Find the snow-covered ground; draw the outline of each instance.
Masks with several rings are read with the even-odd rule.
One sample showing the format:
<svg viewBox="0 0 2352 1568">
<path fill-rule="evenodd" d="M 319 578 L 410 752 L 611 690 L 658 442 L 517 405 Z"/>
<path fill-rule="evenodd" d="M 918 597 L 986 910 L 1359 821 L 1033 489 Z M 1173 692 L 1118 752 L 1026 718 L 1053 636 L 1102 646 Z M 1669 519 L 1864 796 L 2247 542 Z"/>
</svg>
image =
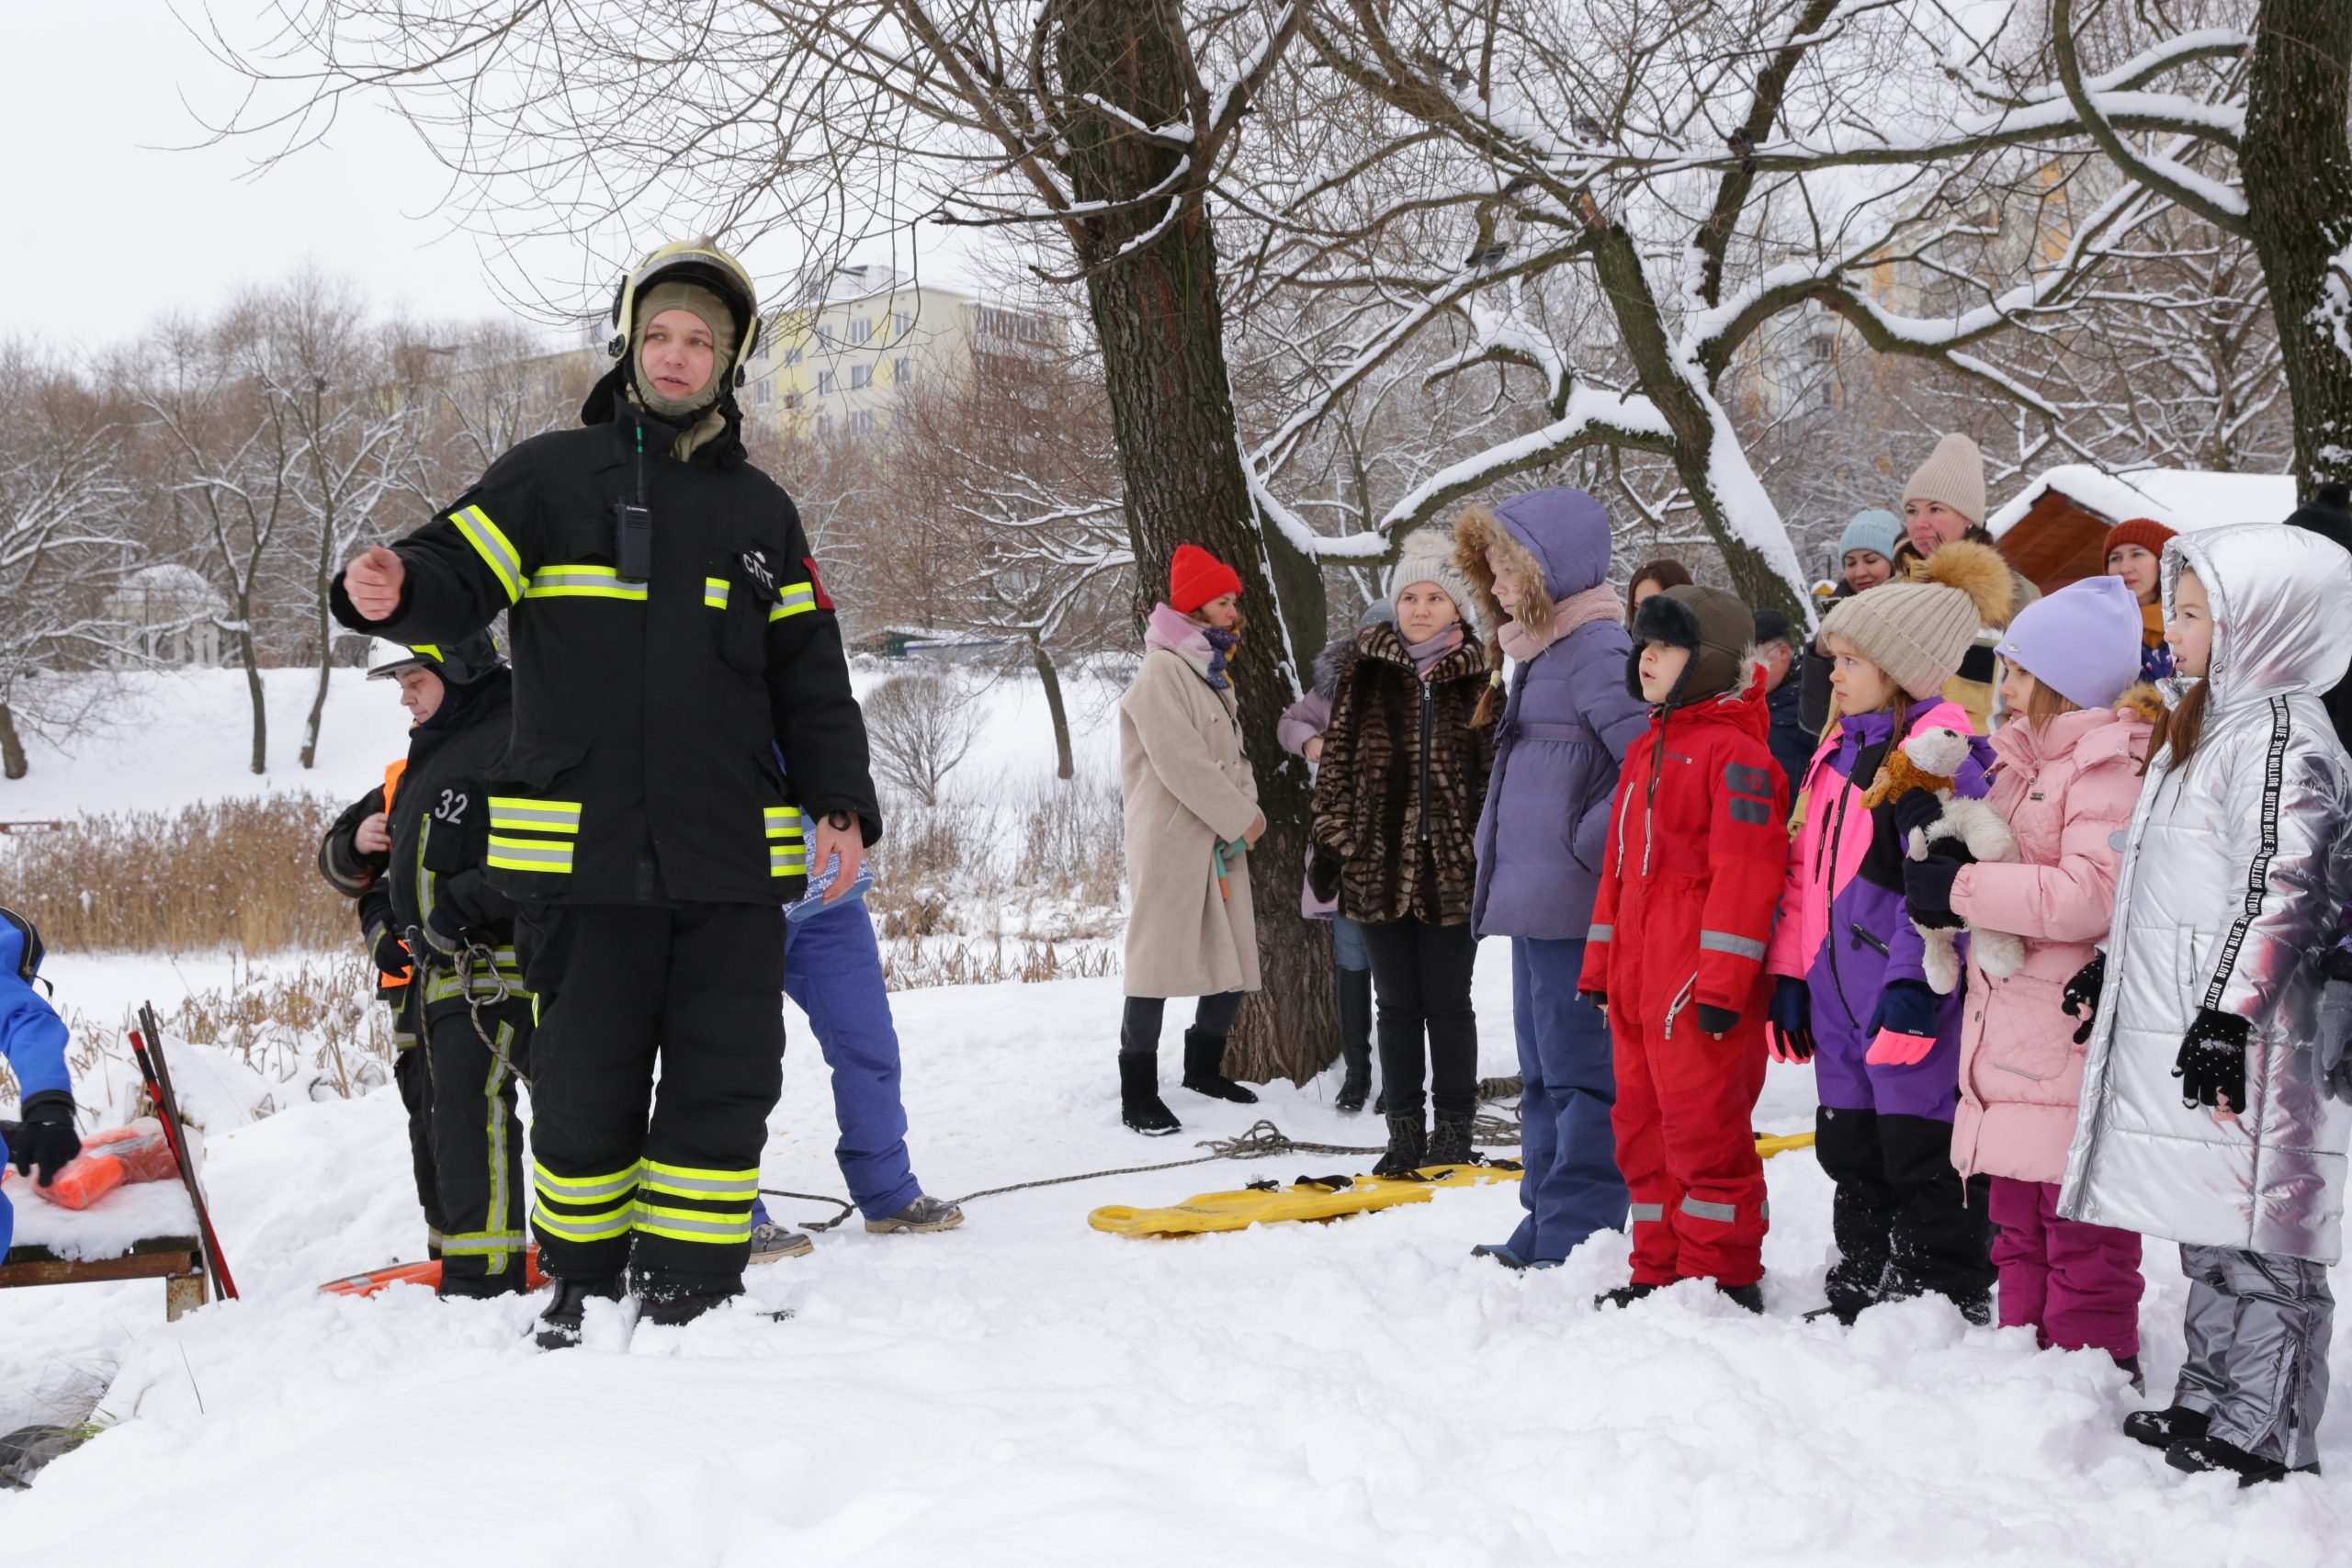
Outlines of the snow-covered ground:
<svg viewBox="0 0 2352 1568">
<path fill-rule="evenodd" d="M 1089 1230 L 1087 1211 L 1370 1164 L 1368 1156 L 1312 1155 L 1128 1175 L 976 1200 L 962 1231 L 924 1238 L 826 1233 L 812 1256 L 753 1272 L 749 1302 L 681 1331 L 592 1319 L 590 1346 L 553 1357 L 528 1348 L 531 1303 L 443 1303 L 412 1289 L 364 1302 L 316 1294 L 319 1282 L 421 1254 L 400 1102 L 386 1091 L 292 1106 L 210 1143 L 207 1181 L 243 1298 L 165 1326 L 160 1282 L 0 1292 L 0 1429 L 98 1404 L 102 1434 L 0 1504 L 0 1562 L 407 1563 L 421 1556 L 508 1564 L 1378 1564 L 1439 1560 L 1464 1564 L 2340 1564 L 2352 1527 L 2352 1394 L 2337 1401 L 2322 1435 L 2331 1474 L 2243 1495 L 2220 1478 L 2182 1479 L 2116 1430 L 2137 1399 L 2102 1357 L 2035 1352 L 2028 1335 L 1972 1329 L 1932 1302 L 1879 1310 L 1850 1332 L 1805 1323 L 1828 1255 L 1828 1184 L 1804 1151 L 1772 1160 L 1768 1316 L 1758 1321 L 1688 1287 L 1626 1313 L 1595 1313 L 1591 1294 L 1623 1278 L 1624 1242 L 1605 1235 L 1555 1272 L 1515 1277 L 1467 1255 L 1516 1223 L 1515 1189 L 1466 1190 L 1374 1216 L 1172 1242 L 1127 1241 Z M 917 1173 L 935 1194 L 1184 1157 L 1263 1116 L 1301 1140 L 1374 1145 L 1378 1124 L 1330 1110 L 1331 1079 L 1236 1107 L 1172 1090 L 1185 1134 L 1146 1142 L 1118 1125 L 1113 1066 L 1116 979 L 915 990 L 897 998 Z M 0 788 L 0 818 L 164 805 L 250 792 L 240 676 L 213 672 L 146 682 L 144 715 Z M 771 1187 L 836 1192 L 827 1081 L 802 1020 L 788 1013 L 792 1044 L 763 1172 Z M 226 981 L 230 957 L 56 954 L 58 998 L 94 1019 Z M 262 786 L 357 794 L 401 739 L 390 694 L 339 675 L 319 771 L 277 768 Z M 992 691 L 988 728 L 956 789 L 1013 788 L 1044 773 L 1047 731 L 1034 685 Z M 2151 1386 L 2162 1397 L 2177 1365 L 2182 1291 L 2171 1249 L 2152 1245 L 2143 1319 Z M 1507 953 L 1490 943 L 1479 968 L 1483 1075 L 1511 1073 Z M 1768 1132 L 1810 1125 L 1810 1074 L 1775 1066 L 1756 1122 Z M 1077 702 L 1082 766 L 1108 761 L 1103 709 Z M 272 680 L 284 756 L 307 693 Z M 2337 1345 L 2337 1387 L 2352 1387 L 2352 1348 Z"/>
<path fill-rule="evenodd" d="M 1604 1235 L 1555 1272 L 1515 1277 L 1466 1255 L 1515 1223 L 1514 1190 L 1464 1190 L 1378 1215 L 1170 1243 L 1091 1232 L 1086 1212 L 1369 1162 L 1328 1155 L 1131 1175 L 976 1201 L 964 1230 L 930 1238 L 828 1233 L 812 1256 L 753 1272 L 751 1302 L 682 1331 L 594 1323 L 590 1348 L 553 1357 L 528 1348 L 529 1304 L 442 1303 L 413 1289 L 364 1302 L 316 1295 L 319 1281 L 417 1254 L 420 1240 L 396 1096 L 288 1109 L 212 1145 L 210 1189 L 244 1299 L 165 1327 L 155 1282 L 0 1292 L 0 1419 L 23 1420 L 81 1378 L 108 1382 L 102 1435 L 0 1505 L 0 1559 L 151 1563 L 163 1544 L 180 1563 L 411 1562 L 421 1551 L 509 1564 L 962 1563 L 2099 1563 L 2337 1564 L 2352 1531 L 2352 1470 L 2242 1496 L 2218 1478 L 2182 1480 L 2115 1430 L 2136 1399 L 2099 1356 L 2036 1353 L 2027 1335 L 1973 1329 L 1929 1302 L 1878 1311 L 1850 1333 L 1795 1319 L 1816 1301 L 1827 1243 L 1828 1183 L 1804 1152 L 1770 1161 L 1770 1316 L 1757 1321 L 1689 1287 L 1630 1313 L 1595 1313 L 1590 1294 L 1623 1277 L 1623 1241 Z M 1329 1080 L 1241 1108 L 1171 1092 L 1185 1134 L 1146 1143 L 1118 1126 L 1112 1068 L 1115 980 L 910 992 L 898 999 L 918 1175 L 938 1194 L 1188 1156 L 1193 1137 L 1233 1135 L 1261 1114 L 1303 1139 L 1371 1144 L 1374 1123 L 1329 1109 Z M 798 1018 L 764 1170 L 770 1186 L 836 1191 L 824 1076 Z M 2153 1387 L 2167 1388 L 2179 1354 L 2177 1270 L 2156 1247 L 2144 1319 Z M 1482 1073 L 1510 1071 L 1507 968 L 1494 947 L 1481 957 Z M 1758 1123 L 1769 1131 L 1808 1124 L 1809 1076 L 1776 1066 Z M 66 957 L 59 986 L 102 1002 L 114 964 Z M 2322 1438 L 2331 1460 L 2352 1468 L 2352 1405 L 2339 1400 Z"/>
</svg>

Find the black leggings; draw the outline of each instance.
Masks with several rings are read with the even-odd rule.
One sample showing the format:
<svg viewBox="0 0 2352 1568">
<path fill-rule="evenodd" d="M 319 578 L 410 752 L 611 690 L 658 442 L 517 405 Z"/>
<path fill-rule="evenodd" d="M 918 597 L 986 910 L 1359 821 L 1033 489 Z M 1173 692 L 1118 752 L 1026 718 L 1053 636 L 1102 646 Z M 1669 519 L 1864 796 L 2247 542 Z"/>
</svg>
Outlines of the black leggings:
<svg viewBox="0 0 2352 1568">
<path fill-rule="evenodd" d="M 1131 997 L 1125 998 L 1120 1042 L 1120 1055 L 1153 1055 L 1157 1054 L 1167 998 Z M 1197 1001 L 1193 1029 L 1207 1037 L 1221 1040 L 1228 1035 L 1244 995 L 1239 990 L 1201 997 Z"/>
<path fill-rule="evenodd" d="M 1409 916 L 1402 920 L 1362 923 L 1375 987 L 1380 1062 L 1388 1114 L 1418 1115 L 1422 1111 L 1425 1034 L 1430 1098 L 1438 1115 L 1471 1116 L 1476 1109 L 1477 1035 L 1470 986 L 1478 942 L 1468 922 L 1436 926 Z"/>
</svg>

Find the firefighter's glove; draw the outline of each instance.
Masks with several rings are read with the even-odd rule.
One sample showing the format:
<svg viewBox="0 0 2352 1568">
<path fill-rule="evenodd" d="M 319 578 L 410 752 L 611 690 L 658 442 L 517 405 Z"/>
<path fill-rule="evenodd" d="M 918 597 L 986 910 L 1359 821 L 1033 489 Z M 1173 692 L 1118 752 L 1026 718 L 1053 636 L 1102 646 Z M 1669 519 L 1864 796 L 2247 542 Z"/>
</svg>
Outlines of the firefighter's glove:
<svg viewBox="0 0 2352 1568">
<path fill-rule="evenodd" d="M 1810 1062 L 1816 1047 L 1811 1026 L 1810 989 L 1804 979 L 1784 976 L 1778 979 L 1769 1008 L 1769 1036 L 1771 1052 L 1777 1061 L 1801 1064 Z"/>
<path fill-rule="evenodd" d="M 2075 1043 L 2086 1043 L 2095 1023 L 2097 1005 L 2104 985 L 2106 955 L 2103 950 L 2097 952 L 2066 983 L 2062 991 L 2062 1010 L 2080 1021 L 2072 1037 Z"/>
<path fill-rule="evenodd" d="M 2240 1112 L 2245 1111 L 2245 1059 L 2251 1020 L 2209 1008 L 2200 1008 L 2185 1037 L 2176 1061 L 2174 1075 L 2180 1078 L 2184 1104 Z"/>
<path fill-rule="evenodd" d="M 467 944 L 464 931 L 457 918 L 443 906 L 437 906 L 427 914 L 422 928 L 424 940 L 436 957 L 453 964 Z"/>
<path fill-rule="evenodd" d="M 50 1090 L 29 1096 L 23 1104 L 21 1123 L 10 1140 L 9 1155 L 19 1176 L 29 1175 L 38 1168 L 40 1186 L 50 1187 L 60 1170 L 81 1152 L 81 1142 L 74 1125 L 74 1102 L 70 1093 L 62 1090 Z"/>
<path fill-rule="evenodd" d="M 397 976 L 405 972 L 411 965 L 413 956 L 388 925 L 379 924 L 370 927 L 368 932 L 369 958 L 381 975 Z"/>
</svg>

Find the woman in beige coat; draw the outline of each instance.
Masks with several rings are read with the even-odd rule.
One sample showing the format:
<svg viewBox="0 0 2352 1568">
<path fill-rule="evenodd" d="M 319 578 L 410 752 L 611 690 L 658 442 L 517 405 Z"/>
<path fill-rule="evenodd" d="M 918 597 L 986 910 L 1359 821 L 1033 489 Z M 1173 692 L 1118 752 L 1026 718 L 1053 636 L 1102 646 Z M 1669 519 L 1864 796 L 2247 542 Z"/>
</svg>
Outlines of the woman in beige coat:
<svg viewBox="0 0 2352 1568">
<path fill-rule="evenodd" d="M 1146 658 L 1120 706 L 1121 762 L 1127 876 L 1132 900 L 1125 953 L 1125 1001 L 1119 1052 L 1123 1117 L 1128 1127 L 1151 1136 L 1175 1133 L 1182 1126 L 1157 1093 L 1157 1053 L 1166 998 L 1198 997 L 1194 1025 L 1185 1033 L 1184 1088 L 1245 1104 L 1256 1096 L 1221 1074 L 1226 1042 L 1243 994 L 1261 988 L 1246 853 L 1265 830 L 1225 660 L 1238 639 L 1240 579 L 1233 570 L 1195 546 L 1184 545 L 1171 562 L 1169 599 L 1155 607 L 1146 626 Z"/>
</svg>

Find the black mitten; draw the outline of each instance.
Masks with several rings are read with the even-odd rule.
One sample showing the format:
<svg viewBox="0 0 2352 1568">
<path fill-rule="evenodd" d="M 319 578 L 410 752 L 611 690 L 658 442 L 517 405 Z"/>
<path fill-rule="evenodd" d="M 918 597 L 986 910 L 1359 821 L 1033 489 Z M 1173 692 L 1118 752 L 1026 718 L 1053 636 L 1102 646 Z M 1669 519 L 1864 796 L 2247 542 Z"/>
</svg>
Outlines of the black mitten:
<svg viewBox="0 0 2352 1568">
<path fill-rule="evenodd" d="M 2096 951 L 2094 956 L 2067 981 L 2062 992 L 2062 1010 L 2081 1021 L 2072 1036 L 2075 1043 L 2086 1043 L 2095 1023 L 2097 1003 L 2104 987 L 2105 952 Z"/>
<path fill-rule="evenodd" d="M 2245 1111 L 2245 1056 L 2251 1020 L 2208 1008 L 2200 1008 L 2182 1043 L 2173 1074 L 2181 1078 L 2184 1103 L 2235 1111 Z"/>
<path fill-rule="evenodd" d="M 32 1095 L 24 1101 L 21 1123 L 10 1142 L 9 1153 L 19 1175 L 29 1175 L 37 1168 L 40 1186 L 51 1186 L 58 1172 L 80 1152 L 81 1143 L 74 1123 L 75 1109 L 71 1094 L 53 1090 Z"/>
</svg>

